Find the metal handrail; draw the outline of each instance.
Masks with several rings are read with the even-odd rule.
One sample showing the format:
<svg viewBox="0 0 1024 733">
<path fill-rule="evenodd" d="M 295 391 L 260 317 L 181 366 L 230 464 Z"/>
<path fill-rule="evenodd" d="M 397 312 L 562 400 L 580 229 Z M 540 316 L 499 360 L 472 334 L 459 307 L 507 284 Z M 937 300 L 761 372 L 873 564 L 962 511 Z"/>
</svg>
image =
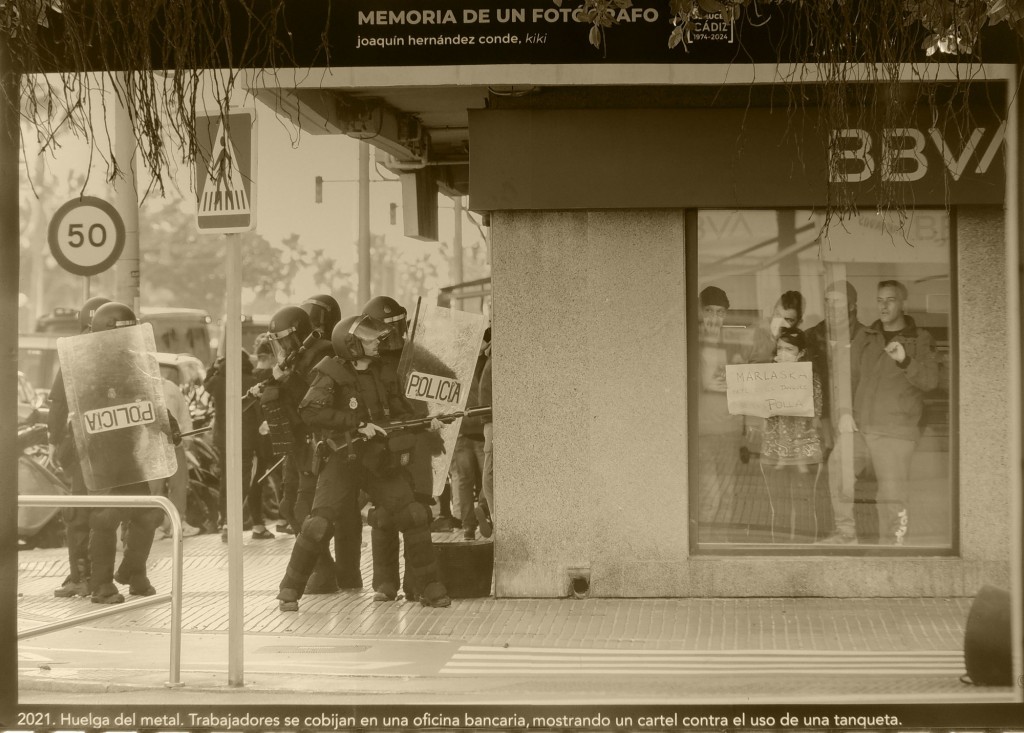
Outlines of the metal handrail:
<svg viewBox="0 0 1024 733">
<path fill-rule="evenodd" d="M 172 530 L 172 570 L 171 593 L 152 596 L 124 606 L 111 606 L 86 614 L 40 626 L 18 633 L 17 638 L 22 639 L 77 625 L 83 622 L 118 613 L 126 610 L 169 600 L 171 601 L 170 656 L 169 680 L 166 686 L 180 686 L 181 629 L 182 623 L 182 573 L 183 559 L 182 526 L 179 512 L 167 497 L 150 495 L 109 495 L 99 496 L 77 495 L 18 495 L 18 506 L 83 507 L 159 507 L 169 516 Z"/>
</svg>

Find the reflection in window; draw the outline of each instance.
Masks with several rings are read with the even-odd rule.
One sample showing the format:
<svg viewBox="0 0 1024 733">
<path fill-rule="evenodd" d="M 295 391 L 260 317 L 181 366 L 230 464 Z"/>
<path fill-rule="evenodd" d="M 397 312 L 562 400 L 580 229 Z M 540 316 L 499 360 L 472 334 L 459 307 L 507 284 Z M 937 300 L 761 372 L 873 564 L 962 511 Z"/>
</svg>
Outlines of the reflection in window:
<svg viewBox="0 0 1024 733">
<path fill-rule="evenodd" d="M 879 544 L 910 552 L 914 548 L 947 549 L 952 546 L 953 498 L 950 453 L 951 282 L 948 215 L 943 211 L 917 211 L 902 231 L 888 231 L 874 214 L 832 225 L 826 237 L 820 237 L 824 220 L 808 211 L 702 211 L 698 214 L 697 269 L 698 314 L 692 366 L 699 371 L 696 423 L 696 512 L 698 545 L 755 544 L 827 552 Z"/>
</svg>

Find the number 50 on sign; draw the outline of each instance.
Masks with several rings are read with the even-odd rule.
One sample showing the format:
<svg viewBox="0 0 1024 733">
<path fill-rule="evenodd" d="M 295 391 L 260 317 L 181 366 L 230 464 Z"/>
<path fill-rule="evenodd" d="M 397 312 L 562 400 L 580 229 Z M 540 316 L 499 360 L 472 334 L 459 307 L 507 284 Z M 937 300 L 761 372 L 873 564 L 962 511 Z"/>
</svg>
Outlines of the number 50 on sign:
<svg viewBox="0 0 1024 733">
<path fill-rule="evenodd" d="M 125 231 L 123 220 L 117 211 L 110 203 L 95 197 L 82 197 L 67 202 L 58 209 L 49 223 L 48 238 L 51 253 L 62 268 L 76 275 L 89 276 L 103 272 L 116 262 L 124 247 Z"/>
</svg>

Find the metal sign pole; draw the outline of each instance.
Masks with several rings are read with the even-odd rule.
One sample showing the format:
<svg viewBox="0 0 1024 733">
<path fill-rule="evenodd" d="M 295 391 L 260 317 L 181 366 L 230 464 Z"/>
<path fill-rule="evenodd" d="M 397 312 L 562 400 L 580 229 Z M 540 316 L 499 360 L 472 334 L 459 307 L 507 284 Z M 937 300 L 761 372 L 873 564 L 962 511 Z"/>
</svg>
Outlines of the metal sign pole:
<svg viewBox="0 0 1024 733">
<path fill-rule="evenodd" d="M 242 478 L 243 474 L 241 436 L 242 430 L 241 345 L 241 244 L 237 234 L 227 234 L 225 243 L 227 308 L 225 333 L 226 347 L 225 357 L 226 379 L 226 432 L 224 466 L 226 473 L 226 497 L 228 537 L 228 580 L 229 602 L 228 625 L 228 684 L 234 687 L 243 687 L 243 646 L 244 634 L 242 532 Z"/>
<path fill-rule="evenodd" d="M 242 484 L 244 472 L 242 464 L 241 307 L 241 242 L 236 233 L 255 229 L 256 179 L 256 118 L 254 110 L 240 110 L 226 114 L 221 108 L 196 117 L 196 128 L 202 155 L 196 166 L 197 227 L 200 231 L 225 233 L 226 304 L 225 311 L 226 324 L 222 332 L 225 376 L 225 453 L 222 467 L 225 479 L 228 568 L 228 685 L 234 687 L 243 687 L 244 591 L 242 545 Z"/>
</svg>

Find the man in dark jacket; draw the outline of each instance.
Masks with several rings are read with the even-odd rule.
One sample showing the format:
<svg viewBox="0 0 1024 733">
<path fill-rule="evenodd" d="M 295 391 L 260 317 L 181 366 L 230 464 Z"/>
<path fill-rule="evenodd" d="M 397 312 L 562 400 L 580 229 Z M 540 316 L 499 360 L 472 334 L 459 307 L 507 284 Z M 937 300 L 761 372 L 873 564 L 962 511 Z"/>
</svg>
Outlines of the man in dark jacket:
<svg viewBox="0 0 1024 733">
<path fill-rule="evenodd" d="M 865 441 L 871 465 L 877 478 L 880 544 L 904 545 L 909 522 L 907 507 L 910 465 L 920 432 L 924 394 L 938 386 L 938 363 L 933 339 L 927 331 L 918 327 L 904 309 L 908 294 L 905 285 L 892 279 L 879 282 L 877 298 L 880 318 L 868 328 L 859 353 L 855 357 L 860 368 L 853 404 L 853 418 Z"/>
<path fill-rule="evenodd" d="M 856 477 L 864 475 L 868 460 L 863 437 L 854 431 L 852 413 L 853 395 L 859 376 L 859 365 L 851 356 L 863 352 L 867 329 L 858 319 L 858 293 L 849 281 L 835 281 L 825 289 L 825 319 L 807 331 L 815 373 L 822 381 L 823 403 L 822 434 L 823 460 L 829 469 L 821 474 L 820 491 L 830 497 L 833 520 L 832 533 L 820 540 L 824 544 L 858 544 L 854 509 Z M 819 512 L 819 516 L 827 516 L 827 504 L 824 512 Z"/>
<path fill-rule="evenodd" d="M 259 435 L 258 430 L 262 420 L 257 404 L 242 411 L 242 460 L 243 496 L 248 505 L 252 522 L 252 539 L 271 539 L 275 536 L 264 526 L 262 500 L 262 484 L 254 480 L 252 468 Z M 215 413 L 213 434 L 215 447 L 219 453 L 221 466 L 219 508 L 221 519 L 221 536 L 223 541 L 227 542 L 227 509 L 226 456 L 226 389 L 225 356 L 217 359 L 207 373 L 204 385 L 214 400 Z M 251 357 L 243 348 L 241 362 L 241 381 L 243 395 L 256 384 Z"/>
</svg>

